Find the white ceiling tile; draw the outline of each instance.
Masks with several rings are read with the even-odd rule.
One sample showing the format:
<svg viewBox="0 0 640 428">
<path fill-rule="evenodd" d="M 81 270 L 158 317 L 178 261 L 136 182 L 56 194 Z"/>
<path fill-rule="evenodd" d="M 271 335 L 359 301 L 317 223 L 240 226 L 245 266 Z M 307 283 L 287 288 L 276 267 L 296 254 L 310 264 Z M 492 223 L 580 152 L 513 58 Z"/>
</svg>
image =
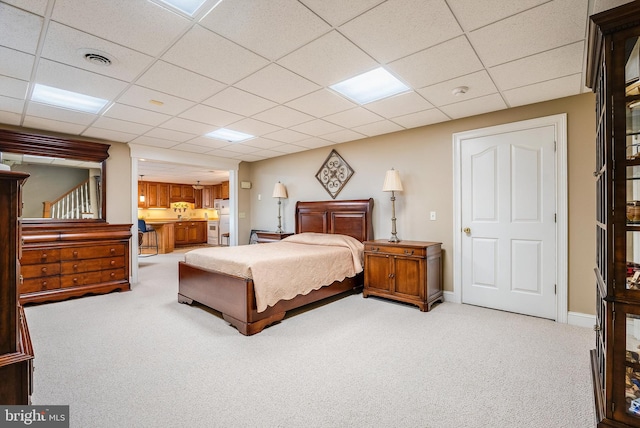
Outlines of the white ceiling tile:
<svg viewBox="0 0 640 428">
<path fill-rule="evenodd" d="M 25 101 L 15 98 L 10 97 L 0 96 L 0 109 L 6 112 L 10 112 L 14 113 L 21 114 L 24 108 Z"/>
<path fill-rule="evenodd" d="M 227 126 L 227 128 L 238 131 L 250 134 L 256 136 L 262 136 L 269 133 L 274 132 L 281 129 L 281 128 L 264 122 L 249 118 L 244 119 L 234 123 Z"/>
<path fill-rule="evenodd" d="M 499 110 L 507 108 L 507 105 L 499 94 L 493 94 L 482 97 L 447 105 L 439 108 L 451 118 L 457 119 L 461 118 Z"/>
<path fill-rule="evenodd" d="M 250 154 L 242 155 L 237 158 L 248 162 L 253 161 L 260 160 L 282 156 L 284 153 L 273 150 L 260 150 Z"/>
<path fill-rule="evenodd" d="M 5 77 L 0 75 L 0 93 L 7 96 L 11 98 L 15 98 L 21 100 L 25 100 L 28 87 L 28 82 L 23 80 L 16 79 L 9 77 Z"/>
<path fill-rule="evenodd" d="M 284 57 L 277 63 L 322 86 L 329 86 L 377 67 L 378 63 L 342 35 L 336 31 L 332 31 Z"/>
<path fill-rule="evenodd" d="M 81 134 L 81 135 L 89 137 L 102 139 L 111 141 L 122 142 L 124 143 L 133 140 L 138 135 L 134 134 L 131 134 L 114 130 L 97 128 L 98 127 L 90 127 Z"/>
<path fill-rule="evenodd" d="M 175 142 L 185 142 L 198 135 L 194 134 L 186 133 L 167 129 L 159 128 L 155 128 L 144 134 L 149 137 L 157 138 L 174 141 Z"/>
<path fill-rule="evenodd" d="M 281 105 L 252 116 L 256 119 L 285 128 L 315 119 L 314 117 L 282 105 Z"/>
<path fill-rule="evenodd" d="M 342 128 L 339 126 L 321 119 L 316 119 L 290 128 L 295 131 L 310 135 L 322 135 L 341 130 Z"/>
<path fill-rule="evenodd" d="M 209 98 L 203 102 L 204 104 L 232 112 L 240 115 L 251 116 L 255 114 L 277 105 L 276 103 L 238 89 L 234 87 L 229 87 Z"/>
<path fill-rule="evenodd" d="M 59 108 L 33 102 L 29 102 L 26 114 L 47 119 L 56 120 L 83 125 L 89 125 L 99 116 L 91 114 Z"/>
<path fill-rule="evenodd" d="M 321 88 L 312 82 L 299 76 L 284 68 L 275 64 L 270 65 L 246 78 L 234 85 L 249 92 L 278 103 L 283 103 L 307 94 Z"/>
<path fill-rule="evenodd" d="M 229 145 L 228 141 L 222 141 L 217 139 L 201 136 L 192 139 L 188 141 L 190 145 L 191 144 L 203 146 L 209 148 L 209 150 L 222 147 Z"/>
<path fill-rule="evenodd" d="M 360 139 L 366 137 L 365 135 L 361 134 L 349 129 L 343 129 L 343 130 L 328 134 L 322 136 L 322 138 L 330 141 L 334 143 L 342 143 L 346 142 Z M 300 144 L 304 144 L 304 141 L 299 143 Z"/>
<path fill-rule="evenodd" d="M 451 119 L 439 110 L 434 108 L 426 111 L 414 113 L 394 118 L 393 121 L 408 129 L 443 122 Z"/>
<path fill-rule="evenodd" d="M 181 143 L 183 144 L 179 144 L 172 147 L 173 150 L 177 150 L 189 152 L 194 153 L 199 153 L 203 154 L 206 153 L 212 149 L 200 145 L 196 145 L 188 143 Z"/>
<path fill-rule="evenodd" d="M 26 80 L 30 78 L 35 57 L 32 55 L 0 46 L 0 75 Z"/>
<path fill-rule="evenodd" d="M 253 154 L 238 154 L 237 156 L 233 157 L 230 156 L 230 158 L 236 159 L 247 162 L 253 162 L 262 160 L 267 159 L 266 157 Z"/>
<path fill-rule="evenodd" d="M 193 72 L 163 61 L 156 61 L 137 81 L 138 85 L 163 92 L 193 101 L 199 102 L 215 93 L 220 91 L 226 87 L 226 85 Z"/>
<path fill-rule="evenodd" d="M 268 64 L 267 60 L 232 42 L 200 26 L 195 26 L 165 53 L 162 58 L 167 61 L 223 83 L 230 84 L 256 71 Z"/>
<path fill-rule="evenodd" d="M 125 91 L 116 101 L 120 103 L 153 111 L 164 114 L 173 115 L 179 114 L 189 108 L 194 106 L 194 102 L 139 86 L 132 86 Z M 151 100 L 162 102 L 162 105 L 152 104 Z"/>
<path fill-rule="evenodd" d="M 225 150 L 236 153 L 241 153 L 243 154 L 252 153 L 256 152 L 260 150 L 259 148 L 240 143 L 235 143 L 226 147 L 225 146 Z"/>
<path fill-rule="evenodd" d="M 294 131 L 290 129 L 283 129 L 278 131 L 264 135 L 264 137 L 270 139 L 278 141 L 284 143 L 294 143 L 300 141 L 309 137 L 309 135 Z"/>
<path fill-rule="evenodd" d="M 337 94 L 332 91 L 325 89 L 319 90 L 286 103 L 286 105 L 300 111 L 307 113 L 316 117 L 321 117 L 356 107 L 356 104 Z"/>
<path fill-rule="evenodd" d="M 356 108 L 348 110 L 324 117 L 323 119 L 346 128 L 350 128 L 382 120 L 382 117 L 362 107 L 356 107 Z"/>
<path fill-rule="evenodd" d="M 144 136 L 140 136 L 129 142 L 133 143 L 160 148 L 170 148 L 179 144 L 175 141 L 168 140 L 156 137 Z"/>
<path fill-rule="evenodd" d="M 335 142 L 327 140 L 317 137 L 312 137 L 307 139 L 306 139 L 296 143 L 296 145 L 304 147 L 308 149 L 323 147 L 335 144 Z"/>
<path fill-rule="evenodd" d="M 416 92 L 411 91 L 406 93 L 387 98 L 374 102 L 366 104 L 366 109 L 370 110 L 386 118 L 390 118 L 426 110 L 432 108 L 433 106 Z"/>
<path fill-rule="evenodd" d="M 283 153 L 291 154 L 292 153 L 296 153 L 307 150 L 307 148 L 305 147 L 300 146 L 292 144 L 285 144 L 280 146 L 275 147 L 274 146 L 272 150 Z"/>
<path fill-rule="evenodd" d="M 39 15 L 44 15 L 46 10 L 48 1 L 44 0 L 3 0 L 4 3 L 7 3 L 17 7 Z"/>
<path fill-rule="evenodd" d="M 225 1 L 220 4 L 199 23 L 201 25 L 271 60 L 275 60 L 328 31 L 332 28 L 296 0 L 272 0 L 266 1 L 240 0 Z"/>
<path fill-rule="evenodd" d="M 77 67 L 88 71 L 123 80 L 132 80 L 151 64 L 154 58 L 108 41 L 54 22 L 50 22 L 41 56 L 45 58 Z M 93 53 L 105 56 L 113 62 L 107 66 L 89 61 L 84 56 L 89 53 Z"/>
<path fill-rule="evenodd" d="M 583 63 L 584 47 L 584 42 L 579 42 L 544 52 L 494 67 L 489 69 L 490 73 L 497 85 L 502 90 L 508 90 L 514 88 L 557 78 L 581 72 Z"/>
<path fill-rule="evenodd" d="M 341 0 L 299 0 L 332 25 L 337 26 L 359 15 L 384 1 L 385 0 L 351 0 L 347 1 Z"/>
<path fill-rule="evenodd" d="M 40 117 L 32 116 L 27 115 L 24 120 L 23 126 L 29 128 L 52 131 L 75 135 L 80 135 L 86 127 L 85 125 L 77 124 L 66 122 L 60 120 L 48 119 Z"/>
<path fill-rule="evenodd" d="M 268 138 L 258 137 L 259 138 L 254 138 L 245 142 L 238 143 L 240 144 L 250 146 L 259 149 L 270 149 L 282 145 L 282 143 Z"/>
<path fill-rule="evenodd" d="M 48 60 L 40 59 L 35 82 L 49 86 L 109 100 L 113 99 L 121 92 L 125 89 L 126 85 L 123 81 L 104 76 L 87 71 Z"/>
<path fill-rule="evenodd" d="M 181 118 L 179 117 L 174 117 L 161 125 L 161 128 L 174 130 L 188 133 L 192 134 L 203 135 L 207 133 L 215 130 L 218 126 L 198 122 Z"/>
<path fill-rule="evenodd" d="M 586 28 L 587 3 L 583 0 L 550 1 L 542 5 L 469 33 L 469 37 L 471 42 L 485 66 L 490 67 L 585 39 Z M 509 33 L 509 37 L 503 36 Z"/>
<path fill-rule="evenodd" d="M 498 92 L 493 82 L 486 71 L 482 70 L 471 74 L 423 88 L 417 91 L 435 106 L 441 106 L 480 97 Z M 467 93 L 456 95 L 452 92 L 454 88 L 463 87 L 468 87 Z"/>
<path fill-rule="evenodd" d="M 511 16 L 541 4 L 549 0 L 520 0 L 516 1 L 510 0 L 447 0 L 448 3 L 461 25 L 465 31 L 470 31 Z"/>
<path fill-rule="evenodd" d="M 152 127 L 151 126 L 113 118 L 107 117 L 99 117 L 92 125 L 92 127 L 117 131 L 121 131 L 127 133 L 139 135 L 149 131 Z"/>
<path fill-rule="evenodd" d="M 441 82 L 449 79 L 481 70 L 483 66 L 466 37 L 462 36 L 425 50 L 389 64 L 386 66 L 399 77 L 415 89 Z"/>
<path fill-rule="evenodd" d="M 511 107 L 535 103 L 551 99 L 574 95 L 578 93 L 579 89 L 583 83 L 582 78 L 582 74 L 577 74 L 568 76 L 562 78 L 504 91 L 505 98 Z"/>
<path fill-rule="evenodd" d="M 352 128 L 353 130 L 361 134 L 368 136 L 375 136 L 380 135 L 403 130 L 406 129 L 396 123 L 387 120 L 376 122 Z"/>
<path fill-rule="evenodd" d="M 40 16 L 18 9 L 4 3 L 0 3 L 0 45 L 21 51 L 35 55 L 44 19 Z"/>
<path fill-rule="evenodd" d="M 77 0 L 56 0 L 52 15 L 53 20 L 69 26 L 144 53 L 153 56 L 160 54 L 168 45 L 190 25 L 190 21 L 166 9 L 147 1 L 115 0 L 83 0 L 80 8 Z"/>
<path fill-rule="evenodd" d="M 171 118 L 172 116 L 152 111 L 123 104 L 115 103 L 104 114 L 105 117 L 110 117 L 118 119 L 130 121 L 153 126 L 157 126 Z"/>
<path fill-rule="evenodd" d="M 234 159 L 241 154 L 239 154 L 239 153 L 223 149 L 214 149 L 214 150 L 207 152 L 207 154 L 220 157 Z"/>
<path fill-rule="evenodd" d="M 15 113 L 8 111 L 3 111 L 0 107 L 0 123 L 11 125 L 18 126 L 21 124 L 21 114 Z"/>
<path fill-rule="evenodd" d="M 389 0 L 340 27 L 340 31 L 380 62 L 388 62 L 414 53 L 462 34 L 462 30 L 444 0 Z M 430 31 L 424 31 L 426 27 Z"/>
<path fill-rule="evenodd" d="M 200 104 L 192 107 L 178 116 L 180 117 L 199 122 L 222 127 L 242 119 L 242 116 L 215 108 Z"/>
</svg>

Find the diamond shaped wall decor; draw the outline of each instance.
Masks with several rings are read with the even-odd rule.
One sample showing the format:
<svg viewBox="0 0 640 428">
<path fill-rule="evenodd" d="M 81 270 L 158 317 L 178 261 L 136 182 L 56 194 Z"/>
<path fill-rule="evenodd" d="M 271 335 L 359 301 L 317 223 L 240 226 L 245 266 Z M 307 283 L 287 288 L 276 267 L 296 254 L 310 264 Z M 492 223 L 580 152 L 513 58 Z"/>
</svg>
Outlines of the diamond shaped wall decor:
<svg viewBox="0 0 640 428">
<path fill-rule="evenodd" d="M 336 150 L 332 150 L 315 176 L 321 184 L 334 200 L 339 193 L 354 173 L 354 171 L 342 157 L 341 157 Z"/>
</svg>

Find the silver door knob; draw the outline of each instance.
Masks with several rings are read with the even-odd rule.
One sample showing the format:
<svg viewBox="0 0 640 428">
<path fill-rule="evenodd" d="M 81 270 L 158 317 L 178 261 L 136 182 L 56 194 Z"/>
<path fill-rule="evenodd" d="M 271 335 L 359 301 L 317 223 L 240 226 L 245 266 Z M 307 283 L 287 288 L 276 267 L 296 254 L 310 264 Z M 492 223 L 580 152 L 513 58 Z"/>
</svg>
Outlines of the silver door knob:
<svg viewBox="0 0 640 428">
<path fill-rule="evenodd" d="M 468 227 L 464 228 L 463 231 L 464 233 L 469 235 L 471 233 L 471 229 Z"/>
</svg>

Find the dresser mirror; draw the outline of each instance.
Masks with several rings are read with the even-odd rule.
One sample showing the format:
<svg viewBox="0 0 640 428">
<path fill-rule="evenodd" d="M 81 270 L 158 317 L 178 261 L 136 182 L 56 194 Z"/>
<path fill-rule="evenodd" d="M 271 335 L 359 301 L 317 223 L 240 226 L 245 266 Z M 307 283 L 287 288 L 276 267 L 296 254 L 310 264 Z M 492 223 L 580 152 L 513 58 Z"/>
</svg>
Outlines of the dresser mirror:
<svg viewBox="0 0 640 428">
<path fill-rule="evenodd" d="M 0 129 L 0 161 L 14 171 L 30 173 L 29 177 L 23 186 L 23 201 L 22 218 L 28 222 L 104 221 L 106 217 L 105 194 L 105 162 L 109 145 L 45 135 L 21 133 Z"/>
</svg>

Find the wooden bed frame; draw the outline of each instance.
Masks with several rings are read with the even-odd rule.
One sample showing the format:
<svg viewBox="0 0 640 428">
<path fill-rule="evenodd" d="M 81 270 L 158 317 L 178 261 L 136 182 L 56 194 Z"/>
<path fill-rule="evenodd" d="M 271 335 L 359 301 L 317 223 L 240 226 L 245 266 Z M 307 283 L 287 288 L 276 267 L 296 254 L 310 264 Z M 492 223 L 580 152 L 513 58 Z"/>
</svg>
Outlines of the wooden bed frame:
<svg viewBox="0 0 640 428">
<path fill-rule="evenodd" d="M 245 335 L 257 334 L 269 325 L 280 321 L 284 318 L 287 311 L 340 294 L 349 294 L 361 291 L 363 286 L 363 273 L 341 281 L 289 300 L 283 300 L 261 312 L 257 312 L 253 280 L 193 266 L 185 262 L 179 262 L 179 281 L 178 302 L 190 304 L 194 301 L 220 312 L 223 318 Z M 325 201 L 321 202 L 296 202 L 295 233 L 312 232 L 349 235 L 361 241 L 373 239 L 372 211 L 373 207 L 373 199 L 364 200 Z"/>
</svg>

